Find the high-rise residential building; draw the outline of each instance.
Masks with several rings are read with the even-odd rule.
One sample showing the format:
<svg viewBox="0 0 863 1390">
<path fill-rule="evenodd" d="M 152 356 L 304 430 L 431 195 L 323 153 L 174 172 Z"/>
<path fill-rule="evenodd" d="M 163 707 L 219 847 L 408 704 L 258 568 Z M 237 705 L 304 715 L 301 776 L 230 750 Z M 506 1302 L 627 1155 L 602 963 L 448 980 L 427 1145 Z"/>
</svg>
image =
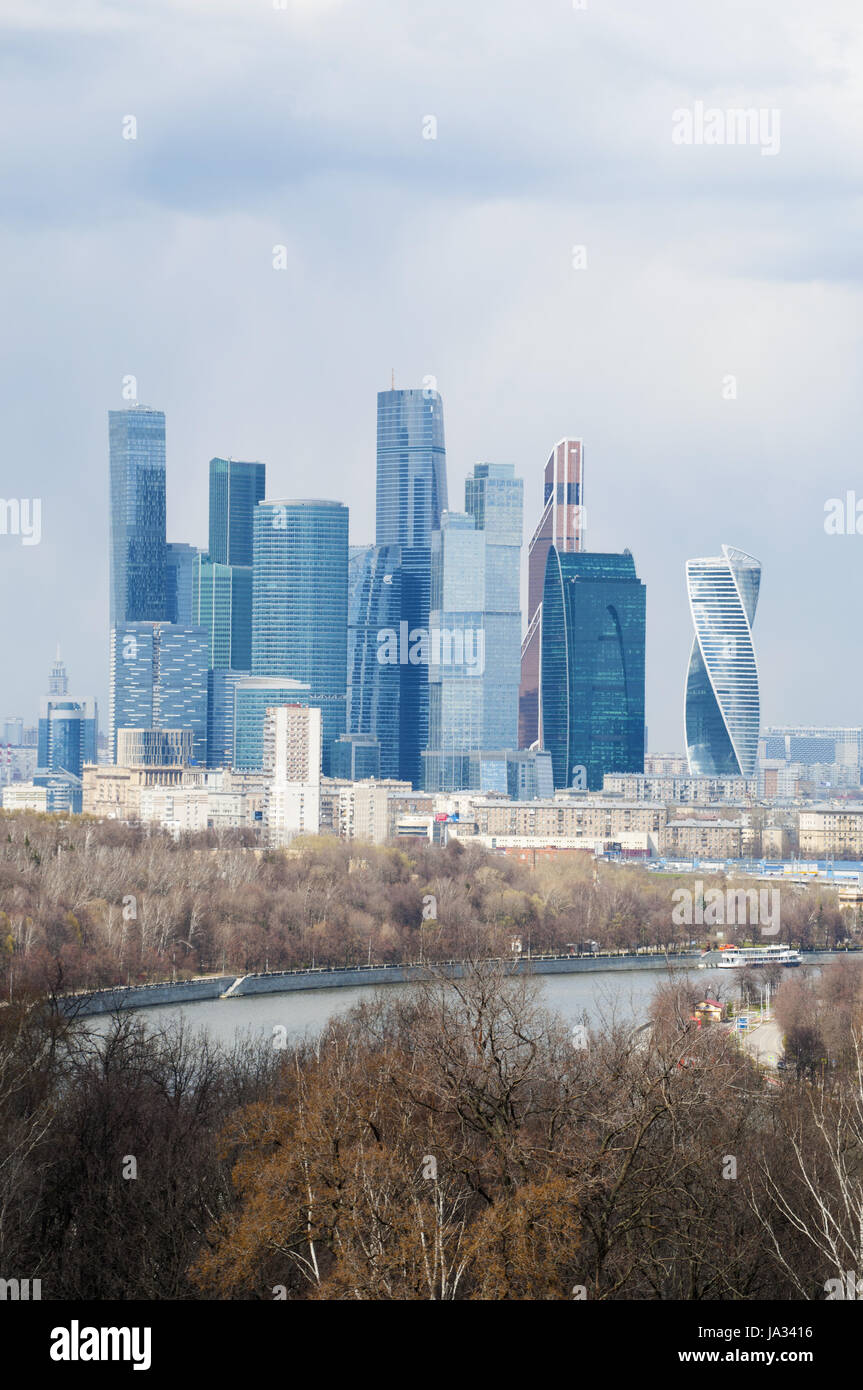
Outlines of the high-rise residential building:
<svg viewBox="0 0 863 1390">
<path fill-rule="evenodd" d="M 423 759 L 425 789 L 436 791 L 468 789 L 469 755 L 485 750 L 515 750 L 517 742 L 521 644 L 520 567 L 524 486 L 512 466 L 482 463 L 466 483 L 466 513 L 445 512 L 432 539 L 429 639 L 429 736 Z"/>
<path fill-rule="evenodd" d="M 401 547 L 401 622 L 406 625 L 404 643 L 414 644 L 412 633 L 428 632 L 431 579 L 431 538 L 448 506 L 443 411 L 440 393 L 431 389 L 388 390 L 377 394 L 377 460 L 376 545 Z M 400 664 L 399 775 L 419 787 L 422 775 L 421 755 L 428 742 L 428 666 L 424 661 L 411 662 L 407 650 Z"/>
<path fill-rule="evenodd" d="M 264 766 L 264 730 L 268 709 L 289 704 L 307 706 L 311 701 L 311 690 L 309 684 L 284 678 L 251 677 L 243 678 L 227 687 L 233 694 L 232 742 L 232 755 L 227 763 L 237 771 L 246 772 L 260 771 Z"/>
<path fill-rule="evenodd" d="M 166 615 L 169 622 L 185 626 L 191 626 L 197 623 L 193 610 L 193 594 L 196 571 L 200 553 L 196 547 L 189 544 L 171 542 L 166 545 Z"/>
<path fill-rule="evenodd" d="M 266 464 L 259 462 L 249 462 L 230 459 L 212 458 L 209 467 L 209 558 L 212 563 L 250 567 L 253 562 L 254 515 L 257 504 L 265 498 Z"/>
<path fill-rule="evenodd" d="M 723 544 L 721 556 L 689 560 L 686 566 L 687 591 L 694 631 L 685 689 L 685 736 L 689 769 L 692 774 L 752 776 L 756 774 L 760 720 L 759 679 L 751 632 L 762 578 L 760 562 L 739 549 Z"/>
<path fill-rule="evenodd" d="M 637 576 L 632 553 L 561 552 L 553 545 L 548 553 L 542 604 L 541 686 L 543 744 L 552 757 L 555 788 L 601 789 L 606 772 L 643 772 L 644 753 L 646 589 Z"/>
<path fill-rule="evenodd" d="M 254 525 L 252 648 L 252 675 L 301 681 L 310 687 L 309 705 L 322 709 L 323 773 L 329 774 L 332 743 L 346 728 L 348 547 L 348 508 L 336 500 L 264 500 L 256 506 Z"/>
<path fill-rule="evenodd" d="M 130 409 L 109 412 L 111 545 L 110 552 L 110 622 L 112 629 L 120 624 L 167 620 L 165 414 L 135 403 Z"/>
<path fill-rule="evenodd" d="M 265 834 L 270 845 L 285 845 L 297 834 L 317 834 L 320 827 L 322 741 L 322 714 L 321 709 L 295 704 L 272 708 L 267 711 L 264 732 L 264 775 L 268 780 L 264 811 Z"/>
<path fill-rule="evenodd" d="M 528 748 L 541 739 L 541 695 L 540 686 L 542 641 L 541 634 L 542 606 L 548 553 L 553 545 L 560 553 L 581 552 L 584 548 L 585 514 L 584 506 L 583 443 L 577 439 L 563 439 L 555 445 L 545 466 L 542 515 L 529 543 L 528 554 L 528 596 L 527 625 L 522 644 L 519 707 L 519 748 Z"/>
<path fill-rule="evenodd" d="M 112 629 L 110 682 L 109 743 L 113 762 L 117 756 L 117 731 L 122 728 L 151 729 L 188 729 L 192 731 L 195 762 L 205 763 L 207 750 L 207 683 L 209 648 L 208 636 L 204 628 L 157 622 L 139 622 L 120 625 Z"/>
<path fill-rule="evenodd" d="M 347 732 L 352 735 L 367 735 L 379 741 L 380 769 L 376 775 L 388 778 L 397 776 L 400 763 L 399 715 L 401 682 L 401 664 L 378 660 L 389 633 L 399 633 L 401 620 L 401 583 L 400 546 L 351 546 L 349 552 L 347 694 Z"/>
<path fill-rule="evenodd" d="M 23 720 L 20 716 L 7 716 L 3 722 L 1 742 L 6 745 L 21 746 L 23 742 L 24 727 Z"/>
</svg>

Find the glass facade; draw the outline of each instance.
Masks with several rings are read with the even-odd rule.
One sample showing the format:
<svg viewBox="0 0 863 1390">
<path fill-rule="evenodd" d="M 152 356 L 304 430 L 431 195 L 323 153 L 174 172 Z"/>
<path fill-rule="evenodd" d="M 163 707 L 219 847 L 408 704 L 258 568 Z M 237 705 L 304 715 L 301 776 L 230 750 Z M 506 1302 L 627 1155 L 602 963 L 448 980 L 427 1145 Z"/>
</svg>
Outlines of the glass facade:
<svg viewBox="0 0 863 1390">
<path fill-rule="evenodd" d="M 427 790 L 453 790 L 464 787 L 459 759 L 482 750 L 515 749 L 517 745 L 521 639 L 520 586 L 520 551 L 522 535 L 523 485 L 511 465 L 478 464 L 466 484 L 466 513 L 445 513 L 432 539 L 429 641 L 429 732 L 423 784 Z M 506 791 L 506 770 L 504 766 L 502 790 Z"/>
<path fill-rule="evenodd" d="M 209 560 L 216 564 L 250 567 L 253 562 L 253 538 L 255 510 L 258 502 L 265 498 L 266 468 L 264 463 L 212 458 L 209 467 Z"/>
<path fill-rule="evenodd" d="M 310 685 L 309 706 L 321 708 L 323 735 L 323 773 L 329 776 L 332 741 L 346 730 L 348 567 L 348 508 L 338 502 L 322 500 L 261 501 L 256 508 L 254 528 L 252 675 L 292 679 Z"/>
<path fill-rule="evenodd" d="M 166 549 L 166 590 L 167 618 L 169 622 L 190 627 L 196 621 L 193 614 L 193 592 L 199 552 L 196 547 L 183 543 L 168 543 Z"/>
<path fill-rule="evenodd" d="M 685 731 L 690 774 L 752 776 L 756 773 L 760 722 L 759 678 L 751 631 L 760 587 L 761 563 L 738 549 L 723 544 L 721 556 L 691 560 L 686 565 L 687 590 L 694 633 L 685 689 Z"/>
<path fill-rule="evenodd" d="M 606 772 L 644 772 L 646 589 L 637 576 L 631 553 L 560 552 L 553 546 L 548 553 L 542 604 L 541 643 L 541 685 L 543 744 L 551 754 L 555 788 L 584 785 L 587 790 L 601 790 Z"/>
<path fill-rule="evenodd" d="M 80 779 L 85 762 L 96 762 L 97 755 L 98 716 L 96 702 L 92 699 L 77 700 L 67 695 L 43 697 L 40 703 L 40 714 L 38 724 L 37 765 L 40 771 L 67 772 Z"/>
<path fill-rule="evenodd" d="M 519 748 L 530 748 L 541 736 L 540 672 L 541 660 L 541 624 L 542 602 L 548 553 L 552 545 L 562 552 L 581 551 L 584 545 L 584 502 L 583 445 L 580 439 L 563 439 L 555 445 L 545 467 L 543 489 L 543 512 L 528 546 L 528 599 L 527 626 L 522 645 L 522 664 L 519 709 Z"/>
<path fill-rule="evenodd" d="M 187 729 L 193 732 L 194 761 L 204 763 L 207 755 L 208 634 L 203 628 L 154 622 L 125 624 L 113 629 L 111 635 L 109 737 L 113 761 L 117 755 L 117 730 L 121 728 L 156 729 Z"/>
<path fill-rule="evenodd" d="M 426 389 L 383 391 L 377 395 L 377 460 L 376 541 L 378 546 L 401 546 L 401 621 L 407 624 L 408 641 L 412 632 L 429 629 L 431 537 L 447 507 L 446 461 L 442 401 L 437 391 Z M 400 664 L 399 776 L 418 788 L 422 775 L 421 754 L 428 741 L 428 665 L 406 661 Z"/>
<path fill-rule="evenodd" d="M 354 781 L 381 777 L 381 748 L 378 740 L 369 735 L 351 733 L 340 736 L 333 743 L 332 777 Z"/>
<path fill-rule="evenodd" d="M 163 412 L 136 405 L 126 410 L 109 412 L 110 487 L 110 623 L 113 628 L 129 622 L 166 620 L 168 616 L 166 561 L 165 416 Z"/>
<path fill-rule="evenodd" d="M 349 556 L 347 690 L 347 730 L 349 734 L 368 735 L 378 740 L 380 748 L 380 769 L 376 776 L 398 778 L 400 762 L 399 716 L 401 681 L 401 664 L 378 660 L 386 634 L 400 632 L 401 610 L 401 587 L 400 546 L 379 546 L 350 547 Z"/>
<path fill-rule="evenodd" d="M 215 563 L 205 556 L 199 556 L 194 573 L 192 591 L 192 614 L 194 622 L 208 630 L 210 645 L 210 667 L 215 670 L 250 670 L 252 639 L 252 567 Z"/>
<path fill-rule="evenodd" d="M 237 771 L 261 771 L 264 767 L 264 734 L 267 709 L 286 705 L 298 705 L 306 707 L 313 703 L 309 685 L 288 680 L 248 677 L 234 683 L 233 748 L 231 764 Z"/>
</svg>

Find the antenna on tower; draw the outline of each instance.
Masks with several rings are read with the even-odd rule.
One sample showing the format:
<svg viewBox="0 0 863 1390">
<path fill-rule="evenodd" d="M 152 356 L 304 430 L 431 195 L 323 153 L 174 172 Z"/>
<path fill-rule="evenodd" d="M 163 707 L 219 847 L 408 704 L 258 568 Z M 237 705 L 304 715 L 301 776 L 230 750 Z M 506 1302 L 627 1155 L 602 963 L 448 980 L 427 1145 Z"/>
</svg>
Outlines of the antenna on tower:
<svg viewBox="0 0 863 1390">
<path fill-rule="evenodd" d="M 394 371 L 394 367 L 391 370 L 391 390 L 395 391 Z"/>
</svg>

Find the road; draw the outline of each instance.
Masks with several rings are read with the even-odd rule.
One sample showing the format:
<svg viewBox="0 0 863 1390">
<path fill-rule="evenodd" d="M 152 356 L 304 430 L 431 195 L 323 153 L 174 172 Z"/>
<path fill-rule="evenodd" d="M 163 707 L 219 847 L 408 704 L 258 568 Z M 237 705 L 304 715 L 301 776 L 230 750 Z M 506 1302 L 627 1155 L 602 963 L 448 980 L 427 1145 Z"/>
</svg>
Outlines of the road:
<svg viewBox="0 0 863 1390">
<path fill-rule="evenodd" d="M 741 1034 L 744 1047 L 756 1060 L 775 1068 L 777 1061 L 783 1056 L 782 1031 L 774 1019 L 760 1024 L 748 1032 Z"/>
</svg>

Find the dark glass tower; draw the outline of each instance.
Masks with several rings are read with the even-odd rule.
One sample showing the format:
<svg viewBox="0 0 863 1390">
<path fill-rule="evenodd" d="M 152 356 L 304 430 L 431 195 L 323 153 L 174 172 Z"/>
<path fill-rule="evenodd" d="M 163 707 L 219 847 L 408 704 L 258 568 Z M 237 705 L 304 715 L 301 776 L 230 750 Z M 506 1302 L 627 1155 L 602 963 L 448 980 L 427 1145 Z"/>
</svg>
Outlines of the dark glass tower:
<svg viewBox="0 0 863 1390">
<path fill-rule="evenodd" d="M 209 558 L 212 563 L 246 566 L 252 566 L 254 516 L 257 503 L 265 497 L 266 467 L 264 463 L 212 458 L 209 467 Z"/>
<path fill-rule="evenodd" d="M 255 510 L 252 633 L 252 675 L 303 681 L 310 687 L 309 706 L 322 709 L 323 773 L 329 776 L 332 741 L 345 731 L 347 670 L 348 510 L 341 502 L 322 500 L 267 501 L 260 502 Z"/>
<path fill-rule="evenodd" d="M 380 546 L 350 547 L 349 565 L 348 636 L 348 690 L 347 733 L 358 735 L 367 735 L 377 740 L 380 746 L 380 776 L 395 778 L 399 777 L 399 713 L 401 666 L 380 661 L 382 634 L 398 634 L 401 617 L 401 582 L 400 547 Z"/>
<path fill-rule="evenodd" d="M 111 542 L 110 561 L 110 623 L 112 628 L 130 622 L 167 620 L 168 616 L 166 566 L 166 492 L 165 413 L 137 404 L 126 410 L 109 412 Z"/>
<path fill-rule="evenodd" d="M 430 601 L 431 533 L 439 528 L 442 513 L 447 507 L 446 463 L 442 400 L 437 391 L 427 389 L 393 390 L 377 393 L 377 485 L 376 536 L 377 546 L 401 546 L 401 616 L 409 642 L 413 644 L 412 631 L 428 629 Z M 422 777 L 421 755 L 428 741 L 428 664 L 403 660 L 400 669 L 399 775 L 419 787 Z"/>
<path fill-rule="evenodd" d="M 541 674 L 543 746 L 551 753 L 555 788 L 584 784 L 588 790 L 601 790 L 605 773 L 644 771 L 646 588 L 637 576 L 632 555 L 582 552 L 562 552 L 553 546 L 548 553 L 542 603 Z"/>
</svg>

